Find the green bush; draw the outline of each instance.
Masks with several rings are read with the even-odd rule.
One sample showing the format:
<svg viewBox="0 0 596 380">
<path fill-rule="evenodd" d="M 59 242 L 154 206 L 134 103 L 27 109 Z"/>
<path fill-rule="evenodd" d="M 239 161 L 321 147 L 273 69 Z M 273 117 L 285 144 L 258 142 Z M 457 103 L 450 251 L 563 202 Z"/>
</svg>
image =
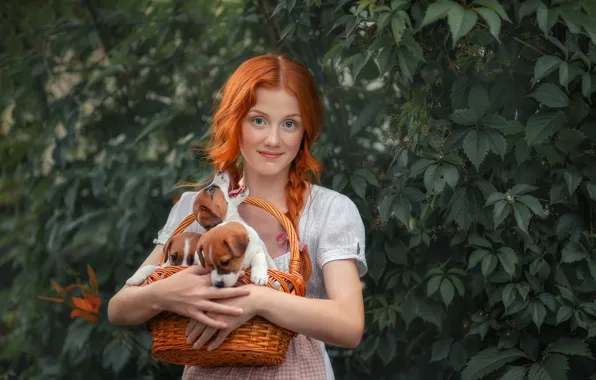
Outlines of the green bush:
<svg viewBox="0 0 596 380">
<path fill-rule="evenodd" d="M 272 50 L 285 51 L 310 66 L 325 98 L 326 111 L 325 132 L 315 149 L 326 168 L 323 184 L 347 194 L 357 203 L 368 229 L 367 256 L 370 270 L 365 280 L 367 323 L 362 345 L 356 350 L 329 349 L 338 379 L 546 379 L 587 378 L 595 372 L 592 338 L 596 333 L 596 263 L 593 216 L 596 194 L 596 116 L 592 108 L 596 86 L 596 7 L 591 0 L 357 1 L 260 1 L 252 2 L 152 2 L 150 12 L 138 1 L 67 3 L 0 6 L 10 22 L 1 22 L 0 103 L 3 113 L 0 146 L 2 228 L 0 272 L 15 279 L 1 292 L 0 370 L 28 379 L 163 378 L 181 373 L 180 368 L 151 360 L 148 350 L 151 337 L 141 328 L 117 328 L 106 323 L 105 303 L 147 254 L 178 192 L 171 189 L 176 182 L 200 179 L 206 169 L 188 148 L 207 134 L 214 95 L 228 74 L 246 57 Z M 67 306 L 39 300 L 38 296 L 56 296 L 49 279 L 64 285 L 74 282 L 76 272 L 87 282 L 86 265 L 95 269 L 102 303 L 97 325 L 80 318 L 70 320 Z"/>
</svg>

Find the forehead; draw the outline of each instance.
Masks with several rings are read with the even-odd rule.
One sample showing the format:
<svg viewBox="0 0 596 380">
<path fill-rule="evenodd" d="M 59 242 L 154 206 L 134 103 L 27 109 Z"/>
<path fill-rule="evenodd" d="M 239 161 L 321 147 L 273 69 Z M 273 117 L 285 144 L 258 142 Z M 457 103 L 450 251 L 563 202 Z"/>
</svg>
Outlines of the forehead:
<svg viewBox="0 0 596 380">
<path fill-rule="evenodd" d="M 300 115 L 300 109 L 298 99 L 284 89 L 278 89 L 258 88 L 256 91 L 256 103 L 248 112 L 255 112 L 259 111 L 267 113 L 268 116 L 275 117 L 282 117 L 294 114 Z"/>
</svg>

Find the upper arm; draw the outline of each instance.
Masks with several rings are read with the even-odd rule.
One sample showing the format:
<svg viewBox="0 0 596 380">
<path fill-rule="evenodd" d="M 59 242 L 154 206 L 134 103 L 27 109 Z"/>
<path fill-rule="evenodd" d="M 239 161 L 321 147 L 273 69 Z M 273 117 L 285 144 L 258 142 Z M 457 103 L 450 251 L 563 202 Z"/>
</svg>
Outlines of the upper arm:
<svg viewBox="0 0 596 380">
<path fill-rule="evenodd" d="M 323 268 L 323 274 L 327 295 L 329 299 L 339 302 L 342 306 L 343 311 L 363 325 L 364 321 L 364 311 L 362 289 L 362 285 L 360 281 L 357 266 L 354 260 L 350 259 L 346 260 L 338 260 L 327 263 Z"/>
</svg>

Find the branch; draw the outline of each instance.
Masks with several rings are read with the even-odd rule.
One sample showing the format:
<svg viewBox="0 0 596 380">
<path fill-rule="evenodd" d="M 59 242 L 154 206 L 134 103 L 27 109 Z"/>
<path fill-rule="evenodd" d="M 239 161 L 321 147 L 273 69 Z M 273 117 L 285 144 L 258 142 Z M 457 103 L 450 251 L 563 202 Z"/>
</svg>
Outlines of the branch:
<svg viewBox="0 0 596 380">
<path fill-rule="evenodd" d="M 270 39 L 276 51 L 280 51 L 280 41 L 281 43 L 280 31 L 276 23 L 271 17 L 272 12 L 266 0 L 255 0 L 255 4 L 259 9 L 265 21 L 266 21 Z"/>
</svg>

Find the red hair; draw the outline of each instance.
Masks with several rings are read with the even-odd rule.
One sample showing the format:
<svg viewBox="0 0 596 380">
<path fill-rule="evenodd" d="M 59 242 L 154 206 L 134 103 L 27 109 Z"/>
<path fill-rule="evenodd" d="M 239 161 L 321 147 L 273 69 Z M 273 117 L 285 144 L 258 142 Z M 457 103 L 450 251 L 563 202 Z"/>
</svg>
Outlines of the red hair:
<svg viewBox="0 0 596 380">
<path fill-rule="evenodd" d="M 311 155 L 310 149 L 320 134 L 323 118 L 323 109 L 314 78 L 305 66 L 282 55 L 267 54 L 251 58 L 242 63 L 230 77 L 221 89 L 221 99 L 214 115 L 210 146 L 206 149 L 209 160 L 214 164 L 215 170 L 226 170 L 232 175 L 232 186 L 236 189 L 240 174 L 238 163 L 240 148 L 241 124 L 248 112 L 256 103 L 256 88 L 284 89 L 295 97 L 298 101 L 305 131 L 300 149 L 290 168 L 288 184 L 286 186 L 287 214 L 297 233 L 301 213 L 305 203 L 306 182 L 320 181 L 321 166 L 318 160 Z M 305 268 L 310 273 L 310 260 L 304 257 Z"/>
</svg>

